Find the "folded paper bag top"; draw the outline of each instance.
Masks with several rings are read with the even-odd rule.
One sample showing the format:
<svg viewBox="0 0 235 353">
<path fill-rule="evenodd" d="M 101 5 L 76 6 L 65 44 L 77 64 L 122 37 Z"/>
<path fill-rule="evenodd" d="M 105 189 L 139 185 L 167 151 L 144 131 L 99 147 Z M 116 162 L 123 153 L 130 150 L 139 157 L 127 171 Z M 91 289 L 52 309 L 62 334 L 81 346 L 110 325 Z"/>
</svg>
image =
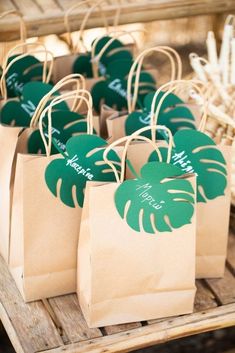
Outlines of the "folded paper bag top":
<svg viewBox="0 0 235 353">
<path fill-rule="evenodd" d="M 83 209 L 78 247 L 78 266 L 77 291 L 81 307 L 89 327 L 98 327 L 157 318 L 188 313 L 192 312 L 195 293 L 195 190 L 196 184 L 195 176 L 191 174 L 186 177 L 180 169 L 164 162 L 146 164 L 141 170 L 141 174 L 137 179 L 124 181 L 125 165 L 125 155 L 129 144 L 124 146 L 121 175 L 116 171 L 115 165 L 108 161 L 107 156 L 110 148 L 114 148 L 116 144 L 126 142 L 126 137 L 107 147 L 104 153 L 104 160 L 114 170 L 117 182 L 107 183 L 99 183 L 89 182 L 86 189 Z M 152 145 L 157 152 L 156 146 L 150 141 Z M 148 140 L 141 135 L 140 139 Z"/>
</svg>

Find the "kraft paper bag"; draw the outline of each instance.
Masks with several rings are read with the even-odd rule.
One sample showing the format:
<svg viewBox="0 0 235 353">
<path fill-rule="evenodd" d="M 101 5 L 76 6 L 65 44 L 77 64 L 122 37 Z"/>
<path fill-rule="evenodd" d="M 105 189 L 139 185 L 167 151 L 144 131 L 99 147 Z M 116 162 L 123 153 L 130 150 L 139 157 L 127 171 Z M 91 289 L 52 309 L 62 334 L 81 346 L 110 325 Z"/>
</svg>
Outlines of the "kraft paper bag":
<svg viewBox="0 0 235 353">
<path fill-rule="evenodd" d="M 231 170 L 232 146 L 220 145 L 219 149 L 223 154 L 226 161 L 227 169 L 227 186 L 224 192 L 224 195 L 218 197 L 206 203 L 197 203 L 197 249 L 196 272 L 197 278 L 219 278 L 224 276 L 226 257 L 227 259 L 227 247 L 229 231 L 230 206 L 231 204 Z"/>
<path fill-rule="evenodd" d="M 89 327 L 100 327 L 104 326 L 184 314 L 192 312 L 195 293 L 195 216 L 191 224 L 169 233 L 150 235 L 143 232 L 137 233 L 129 228 L 118 215 L 113 202 L 115 192 L 118 185 L 114 183 L 101 185 L 90 182 L 86 190 L 85 200 L 81 223 L 78 251 L 78 284 L 77 291 L 81 307 Z"/>
<path fill-rule="evenodd" d="M 32 301 L 40 299 L 74 292 L 76 288 L 76 256 L 81 210 L 79 207 L 75 208 L 70 208 L 60 202 L 49 192 L 44 178 L 45 170 L 50 161 L 59 157 L 56 155 L 49 157 L 34 155 L 18 154 L 17 158 L 12 211 L 12 220 L 10 246 L 10 270 L 23 297 L 26 302 Z"/>
<path fill-rule="evenodd" d="M 11 211 L 12 197 L 12 191 L 14 179 L 15 160 L 18 140 L 23 128 L 6 126 L 0 124 L 0 137 L 1 141 L 0 162 L 0 216 L 0 254 L 2 255 L 6 262 L 8 262 L 9 250 L 10 226 Z"/>
<path fill-rule="evenodd" d="M 83 313 L 89 327 L 98 327 L 179 315 L 192 312 L 195 294 L 195 247 L 196 215 L 194 211 L 186 223 L 174 227 L 174 222 L 169 213 L 170 221 L 172 228 L 164 227 L 159 231 L 157 223 L 161 227 L 161 222 L 149 203 L 154 221 L 144 207 L 137 205 L 135 197 L 147 197 L 145 193 L 137 194 L 136 190 L 145 186 L 144 170 L 140 179 L 105 183 L 88 182 L 85 193 L 78 246 L 78 258 L 77 291 L 80 304 Z M 180 182 L 187 183 L 193 195 L 191 201 L 195 207 L 196 183 L 195 175 L 183 176 Z M 149 163 L 144 166 L 145 170 L 155 169 L 156 163 Z M 122 190 L 133 182 L 136 189 Z M 166 180 L 172 185 L 177 181 L 173 178 Z M 126 200 L 120 204 L 120 191 Z M 127 213 L 124 217 L 120 217 L 120 209 Z M 141 214 L 142 218 L 137 222 L 136 218 Z M 166 167 L 166 163 L 158 163 L 158 169 L 160 164 Z M 157 197 L 157 190 L 151 192 Z M 166 202 L 158 200 L 158 205 Z M 168 206 L 163 212 L 169 212 Z M 128 213 L 132 205 L 132 214 Z M 157 222 L 154 229 L 153 222 Z M 152 184 L 155 179 L 152 175 Z M 177 210 L 177 204 L 173 210 Z M 168 163 L 167 168 L 171 167 Z"/>
<path fill-rule="evenodd" d="M 196 264 L 196 278 L 216 278 L 223 277 L 225 269 L 225 264 L 227 253 L 227 247 L 229 226 L 231 191 L 231 183 L 230 179 L 231 175 L 231 166 L 232 146 L 218 145 L 217 148 L 222 154 L 226 162 L 227 176 L 227 184 L 223 194 L 213 199 L 209 200 L 205 203 L 201 202 L 197 202 L 197 219 Z M 137 173 L 148 160 L 153 150 L 149 144 L 144 142 L 133 142 L 128 149 L 127 156 L 134 168 Z M 133 178 L 134 176 L 131 170 L 127 167 L 126 174 L 126 178 Z M 159 147 L 164 146 L 164 143 L 156 143 Z"/>
</svg>

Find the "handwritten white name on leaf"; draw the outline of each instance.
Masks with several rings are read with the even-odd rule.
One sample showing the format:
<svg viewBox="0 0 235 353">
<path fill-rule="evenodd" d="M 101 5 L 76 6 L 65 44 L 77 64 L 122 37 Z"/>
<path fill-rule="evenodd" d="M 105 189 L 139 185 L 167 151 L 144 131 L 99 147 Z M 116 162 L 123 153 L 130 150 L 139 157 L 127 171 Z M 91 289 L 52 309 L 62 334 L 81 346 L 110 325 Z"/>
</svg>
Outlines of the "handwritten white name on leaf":
<svg viewBox="0 0 235 353">
<path fill-rule="evenodd" d="M 188 156 L 185 151 L 181 151 L 183 152 L 176 153 L 172 156 L 173 164 L 174 165 L 179 165 L 181 169 L 187 173 L 194 173 L 194 169 L 193 168 L 192 163 L 188 158 Z"/>
<path fill-rule="evenodd" d="M 76 162 L 80 159 L 79 158 L 77 155 L 74 155 L 72 158 L 67 160 L 66 166 L 70 166 L 71 167 L 76 171 L 78 175 L 82 174 L 84 177 L 90 180 L 91 180 L 95 177 L 94 176 L 90 171 L 92 169 L 88 168 L 86 168 L 82 167 L 79 163 Z"/>
<path fill-rule="evenodd" d="M 123 88 L 121 84 L 121 80 L 119 79 L 115 79 L 109 83 L 108 87 L 112 90 L 119 94 L 122 97 L 126 99 L 127 99 L 127 91 Z"/>
<path fill-rule="evenodd" d="M 141 185 L 139 185 L 136 189 L 136 190 L 140 190 L 140 193 L 137 195 L 142 199 L 141 203 L 147 202 L 149 205 L 150 206 L 157 210 L 161 209 L 165 203 L 165 202 L 166 201 L 162 200 L 159 202 L 158 202 L 152 197 L 148 191 L 150 191 L 152 187 L 152 185 L 148 183 Z"/>
<path fill-rule="evenodd" d="M 6 81 L 8 88 L 9 86 L 12 90 L 14 88 L 15 91 L 19 93 L 22 93 L 23 89 L 24 83 L 19 83 L 18 80 L 18 76 L 20 76 L 16 73 L 12 73 L 9 77 L 7 77 Z"/>
</svg>

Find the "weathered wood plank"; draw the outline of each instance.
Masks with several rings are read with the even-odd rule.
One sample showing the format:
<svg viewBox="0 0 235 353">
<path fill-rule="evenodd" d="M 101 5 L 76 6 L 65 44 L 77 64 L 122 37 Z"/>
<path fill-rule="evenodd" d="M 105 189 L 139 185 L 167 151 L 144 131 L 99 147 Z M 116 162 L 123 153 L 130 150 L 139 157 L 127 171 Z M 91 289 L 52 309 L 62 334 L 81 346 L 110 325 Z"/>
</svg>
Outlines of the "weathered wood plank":
<svg viewBox="0 0 235 353">
<path fill-rule="evenodd" d="M 123 324 L 117 325 L 113 325 L 104 327 L 105 333 L 108 335 L 110 335 L 126 331 L 141 327 L 142 327 L 141 323 L 139 322 L 134 322 L 136 323 Z"/>
<path fill-rule="evenodd" d="M 56 347 L 61 346 L 63 343 L 54 325 L 44 307 L 40 301 L 28 304 L 25 304 L 13 280 L 3 259 L 0 256 L 0 318 L 17 353 L 32 353 L 49 349 Z"/>
<path fill-rule="evenodd" d="M 35 0 L 35 4 L 36 3 L 38 7 L 40 7 L 42 12 L 46 13 L 46 12 L 50 11 L 54 12 L 59 13 L 61 14 L 62 10 L 61 8 L 56 1 L 52 0 Z"/>
<path fill-rule="evenodd" d="M 235 278 L 228 268 L 226 268 L 224 277 L 220 279 L 207 279 L 206 282 L 211 290 L 212 290 L 217 300 L 218 301 L 219 301 L 221 305 L 223 305 L 235 302 Z"/>
<path fill-rule="evenodd" d="M 231 326 L 235 326 L 235 304 L 231 304 L 215 308 L 202 312 L 171 319 L 166 321 L 119 333 L 88 341 L 66 346 L 62 348 L 54 349 L 49 352 L 40 352 L 43 353 L 106 353 L 128 352 L 132 350 L 141 348 L 161 343 L 175 339 Z"/>
<path fill-rule="evenodd" d="M 156 20 L 169 19 L 217 13 L 232 12 L 235 10 L 235 4 L 234 0 L 209 0 L 205 1 L 179 0 L 152 0 L 148 1 L 142 0 L 130 2 L 126 0 L 122 0 L 122 9 L 120 19 L 120 24 L 140 22 L 146 22 Z M 16 3 L 25 15 L 28 32 L 29 37 L 46 35 L 54 33 L 59 34 L 64 33 L 65 29 L 63 24 L 64 14 L 60 12 L 56 13 L 47 12 L 40 15 L 40 8 L 30 0 L 20 0 Z M 17 28 L 17 22 L 8 22 L 0 23 L 0 41 L 4 41 L 7 35 L 8 40 L 19 39 L 19 34 Z M 74 31 L 79 29 L 86 10 L 80 9 L 81 10 L 71 16 L 71 27 Z M 92 14 L 86 28 L 93 28 L 103 26 L 103 21 L 97 9 Z M 107 18 L 113 19 L 114 13 L 117 8 L 117 2 L 110 1 L 108 5 L 103 7 Z M 66 9 L 71 4 L 69 0 L 60 0 L 61 7 Z"/>
<path fill-rule="evenodd" d="M 231 232 L 229 238 L 228 243 L 228 247 L 227 262 L 229 267 L 231 271 L 234 275 L 235 277 L 235 237 L 234 233 Z"/>
<path fill-rule="evenodd" d="M 11 10 L 16 10 L 16 8 L 13 3 L 9 0 L 3 0 L 5 1 L 0 1 L 0 13 Z"/>
<path fill-rule="evenodd" d="M 54 298 L 48 300 L 54 312 L 62 327 L 69 342 L 73 343 L 102 336 L 101 330 L 94 328 L 96 329 L 89 329 L 84 318 L 79 305 L 77 297 L 75 294 L 68 295 Z"/>
<path fill-rule="evenodd" d="M 207 288 L 202 280 L 197 280 L 196 283 L 197 290 L 195 300 L 194 308 L 194 312 L 198 312 L 210 309 L 210 308 L 214 308 L 218 306 L 216 299 L 213 293 Z"/>
</svg>

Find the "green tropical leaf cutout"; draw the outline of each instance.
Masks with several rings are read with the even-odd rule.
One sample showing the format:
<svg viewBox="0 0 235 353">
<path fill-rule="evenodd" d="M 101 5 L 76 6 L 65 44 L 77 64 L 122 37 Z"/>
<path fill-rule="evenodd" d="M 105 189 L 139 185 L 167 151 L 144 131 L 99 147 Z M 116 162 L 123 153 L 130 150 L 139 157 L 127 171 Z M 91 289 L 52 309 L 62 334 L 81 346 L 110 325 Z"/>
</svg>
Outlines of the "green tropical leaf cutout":
<svg viewBox="0 0 235 353">
<path fill-rule="evenodd" d="M 123 78 L 111 76 L 105 80 L 100 81 L 95 84 L 91 91 L 93 102 L 94 108 L 98 114 L 101 108 L 101 104 L 105 104 L 119 111 L 127 109 L 127 77 Z M 138 103 L 140 106 L 143 102 L 144 98 L 147 93 L 155 91 L 156 87 L 156 82 L 152 75 L 148 73 L 143 71 L 140 75 L 140 86 L 138 94 Z M 133 86 L 132 89 L 133 92 Z"/>
<path fill-rule="evenodd" d="M 179 97 L 172 93 L 170 93 L 165 99 L 161 107 L 158 119 L 158 124 L 163 125 L 169 128 L 174 135 L 178 130 L 185 129 L 196 129 L 195 121 L 195 117 L 191 111 L 184 103 Z M 136 111 L 128 115 L 125 125 L 126 136 L 142 128 L 150 125 L 151 113 L 151 106 L 154 94 L 155 93 L 149 93 L 144 100 L 144 108 L 140 111 Z M 156 100 L 155 111 L 161 98 L 165 92 L 160 92 Z M 142 134 L 143 136 L 150 137 L 151 132 L 147 131 Z"/>
<path fill-rule="evenodd" d="M 127 60 L 132 61 L 132 55 L 129 50 L 125 50 L 123 43 L 116 38 L 105 51 L 100 60 L 99 65 L 99 75 L 106 75 L 106 67 L 113 62 L 116 61 L 116 65 L 117 63 L 121 69 L 121 65 L 117 62 L 124 59 Z M 88 78 L 92 78 L 93 76 L 91 61 L 91 53 L 89 52 L 84 54 L 80 54 L 75 61 L 73 65 L 73 73 L 79 73 Z M 97 43 L 95 50 L 95 55 L 97 55 L 104 46 L 112 37 L 107 36 L 100 39 Z"/>
<path fill-rule="evenodd" d="M 77 203 L 81 208 L 83 205 L 84 193 L 86 182 L 90 180 L 95 181 L 114 181 L 115 177 L 111 168 L 103 161 L 103 153 L 106 146 L 107 148 L 107 142 L 101 138 L 95 135 L 89 135 L 85 134 L 70 138 L 66 144 L 66 153 L 61 157 L 50 162 L 46 169 L 45 176 L 46 183 L 51 192 L 65 204 L 70 207 L 76 207 Z M 109 160 L 116 164 L 117 170 L 120 170 L 120 159 L 114 150 L 111 150 L 108 156 Z"/>
<path fill-rule="evenodd" d="M 215 143 L 210 137 L 203 133 L 195 130 L 183 130 L 177 132 L 174 136 L 174 142 L 175 146 L 172 152 L 171 162 L 172 164 L 181 168 L 184 173 L 195 173 L 197 176 L 197 202 L 202 202 L 204 203 L 208 201 L 224 195 L 227 184 L 227 171 L 226 162 L 223 155 Z M 149 161 L 159 160 L 155 151 L 149 156 Z M 167 154 L 167 148 L 161 148 L 161 153 L 163 157 L 163 160 L 166 160 Z"/>
<path fill-rule="evenodd" d="M 147 233 L 154 234 L 158 232 L 169 232 L 190 223 L 194 212 L 194 191 L 190 181 L 184 178 L 180 178 L 184 173 L 178 167 L 162 162 L 151 162 L 144 165 L 141 170 L 139 178 L 132 180 L 125 180 L 117 189 L 115 195 L 115 204 L 119 214 L 127 223 L 132 229 L 138 232 L 142 230 Z"/>
<path fill-rule="evenodd" d="M 51 154 L 55 154 L 58 153 L 58 148 L 63 151 L 67 150 L 66 149 L 66 142 L 72 137 L 77 135 L 87 133 L 87 118 L 80 114 L 66 110 L 57 110 L 52 112 L 52 130 L 53 144 L 51 150 Z M 32 154 L 45 154 L 45 148 L 39 130 L 35 130 L 31 135 L 28 141 L 28 152 Z M 47 119 L 44 119 L 44 133 L 47 139 L 48 133 L 48 124 Z M 92 133 L 96 134 L 95 128 Z"/>
<path fill-rule="evenodd" d="M 16 97 L 21 95 L 23 88 L 25 84 L 31 81 L 42 81 L 43 69 L 43 63 L 31 55 L 22 58 L 15 62 L 9 69 L 6 75 L 6 80 L 7 92 L 8 98 Z M 14 58 L 19 55 L 14 55 L 9 58 L 8 63 L 10 63 Z"/>
<path fill-rule="evenodd" d="M 24 85 L 21 97 L 16 100 L 10 100 L 4 104 L 0 112 L 0 121 L 4 124 L 13 126 L 28 127 L 30 124 L 31 119 L 40 101 L 53 87 L 49 84 L 44 83 L 35 81 L 36 82 L 30 82 Z M 58 109 L 69 110 L 68 105 L 64 102 L 62 102 L 56 106 Z M 58 96 L 60 92 L 55 92 L 52 96 Z M 47 105 L 50 103 L 48 101 Z"/>
</svg>

